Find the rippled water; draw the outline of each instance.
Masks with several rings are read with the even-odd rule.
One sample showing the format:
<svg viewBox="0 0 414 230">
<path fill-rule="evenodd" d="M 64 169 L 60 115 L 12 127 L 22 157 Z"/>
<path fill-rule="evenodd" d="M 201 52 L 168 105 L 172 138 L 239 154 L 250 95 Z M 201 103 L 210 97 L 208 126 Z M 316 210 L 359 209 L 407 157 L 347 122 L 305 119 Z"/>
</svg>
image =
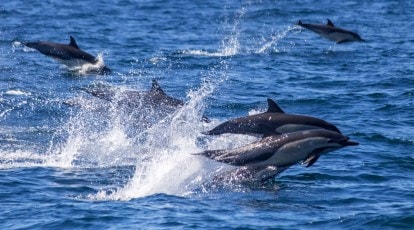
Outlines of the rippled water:
<svg viewBox="0 0 414 230">
<path fill-rule="evenodd" d="M 408 228 L 414 227 L 414 131 L 414 39 L 412 14 L 414 5 L 411 1 L 236 1 L 44 1 L 40 2 L 12 1 L 0 3 L 0 224 L 3 229 L 32 228 L 139 228 L 215 228 L 280 228 L 284 229 L 301 228 Z M 215 174 L 228 171 L 231 167 L 191 154 L 208 149 L 232 148 L 249 143 L 256 138 L 241 135 L 205 136 L 201 133 L 228 119 L 265 111 L 267 97 L 275 99 L 286 112 L 315 116 L 333 123 L 360 146 L 345 148 L 325 155 L 312 167 L 293 166 L 269 184 L 242 184 L 235 182 L 219 182 L 212 180 Z M 152 79 L 156 79 L 167 94 L 188 103 L 176 112 L 125 108 L 87 95 L 82 89 L 94 84 L 104 84 L 115 87 L 120 93 L 127 90 L 149 91 Z M 114 71 L 107 75 L 84 74 L 72 71 L 34 50 L 23 47 L 20 42 L 44 40 L 69 44 L 69 35 L 74 36 L 81 49 L 99 57 Z M 295 25 L 299 19 L 308 23 L 325 23 L 328 17 L 338 26 L 358 32 L 367 42 L 363 43 L 335 44 Z M 201 122 L 203 114 L 210 119 L 210 123 Z"/>
</svg>

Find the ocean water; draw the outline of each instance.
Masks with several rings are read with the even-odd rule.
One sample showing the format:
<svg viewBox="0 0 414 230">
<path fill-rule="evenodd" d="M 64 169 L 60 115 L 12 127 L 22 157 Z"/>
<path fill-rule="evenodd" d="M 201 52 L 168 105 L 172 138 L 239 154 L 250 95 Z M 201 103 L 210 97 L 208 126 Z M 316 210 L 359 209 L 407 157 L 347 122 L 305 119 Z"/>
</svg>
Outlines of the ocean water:
<svg viewBox="0 0 414 230">
<path fill-rule="evenodd" d="M 17 0 L 0 2 L 0 229 L 219 229 L 412 229 L 414 225 L 414 24 L 412 17 L 414 1 L 330 1 L 326 0 L 278 1 L 90 1 L 28 1 Z M 267 98 L 274 98 L 286 112 L 309 115 L 324 119 L 338 126 L 344 134 L 359 142 L 359 146 L 344 148 L 322 156 L 314 166 L 307 168 L 297 164 L 276 177 L 271 184 L 247 184 L 234 181 L 221 182 L 213 179 L 215 175 L 229 171 L 232 167 L 192 154 L 208 149 L 232 148 L 249 143 L 256 137 L 239 135 L 205 136 L 201 133 L 229 119 L 265 111 Z M 149 91 L 152 79 L 156 79 L 167 94 L 187 102 L 184 107 L 172 113 L 138 108 L 122 108 L 112 103 L 89 96 L 80 89 L 95 84 L 107 84 L 119 90 Z M 43 40 L 69 44 L 69 35 L 74 36 L 81 49 L 97 56 L 113 70 L 109 75 L 99 75 L 71 70 L 50 58 L 24 46 L 19 42 Z M 337 26 L 358 32 L 367 42 L 360 43 L 336 44 L 295 25 L 299 19 L 306 23 L 325 23 L 328 17 Z M 203 114 L 210 119 L 210 123 L 201 122 Z"/>
</svg>

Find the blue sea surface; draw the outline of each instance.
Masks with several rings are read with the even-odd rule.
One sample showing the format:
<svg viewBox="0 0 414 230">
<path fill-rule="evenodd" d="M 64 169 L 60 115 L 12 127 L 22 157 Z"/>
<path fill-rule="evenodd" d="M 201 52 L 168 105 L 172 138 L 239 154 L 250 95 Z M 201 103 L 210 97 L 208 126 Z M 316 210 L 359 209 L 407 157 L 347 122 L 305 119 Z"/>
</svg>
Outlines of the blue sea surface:
<svg viewBox="0 0 414 230">
<path fill-rule="evenodd" d="M 0 229 L 7 229 L 328 229 L 413 229 L 414 220 L 414 1 L 333 1 L 329 0 L 257 1 L 130 1 L 126 0 L 80 1 L 31 1 L 16 0 L 0 2 Z M 342 132 L 361 145 L 348 147 L 324 155 L 311 167 L 293 166 L 275 178 L 273 182 L 264 184 L 214 180 L 215 176 L 234 168 L 194 154 L 208 149 L 234 148 L 253 142 L 257 137 L 237 135 L 206 136 L 202 133 L 229 119 L 267 111 L 266 98 L 273 98 L 287 112 L 318 117 L 335 124 Z M 158 116 L 160 111 L 135 108 L 126 109 L 87 94 L 83 89 L 98 84 L 108 85 L 122 92 L 126 90 L 149 91 L 152 79 L 156 79 L 166 94 L 186 102 L 185 106 L 176 111 Z M 21 42 L 42 40 L 68 44 L 72 35 L 81 49 L 100 58 L 113 72 L 103 75 L 71 70 L 37 51 L 23 46 Z M 336 44 L 296 25 L 299 19 L 306 23 L 325 23 L 329 17 L 336 26 L 357 32 L 366 42 Z M 203 115 L 211 119 L 210 123 L 202 122 Z"/>
</svg>

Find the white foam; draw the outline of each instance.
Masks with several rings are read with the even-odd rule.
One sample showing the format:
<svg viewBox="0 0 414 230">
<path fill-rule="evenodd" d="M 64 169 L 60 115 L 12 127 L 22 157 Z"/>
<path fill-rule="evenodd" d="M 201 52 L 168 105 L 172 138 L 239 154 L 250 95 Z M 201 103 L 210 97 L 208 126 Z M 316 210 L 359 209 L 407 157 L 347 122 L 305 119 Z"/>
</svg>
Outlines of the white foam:
<svg viewBox="0 0 414 230">
<path fill-rule="evenodd" d="M 32 94 L 29 92 L 25 92 L 21 90 L 15 89 L 17 90 L 9 90 L 5 92 L 5 95 L 23 96 L 29 96 Z"/>
<path fill-rule="evenodd" d="M 81 65 L 71 67 L 71 70 L 74 71 L 78 72 L 81 75 L 85 75 L 92 72 L 99 72 L 105 65 L 102 52 L 101 54 L 100 52 L 96 57 L 97 61 L 95 64 L 89 63 L 85 63 Z"/>
</svg>

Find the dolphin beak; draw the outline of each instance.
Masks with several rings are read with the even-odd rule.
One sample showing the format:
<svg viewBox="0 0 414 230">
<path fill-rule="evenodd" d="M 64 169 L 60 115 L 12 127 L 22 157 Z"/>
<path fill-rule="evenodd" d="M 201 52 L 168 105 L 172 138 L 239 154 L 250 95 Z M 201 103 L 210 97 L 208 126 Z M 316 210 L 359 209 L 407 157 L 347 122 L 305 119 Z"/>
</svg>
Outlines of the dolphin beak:
<svg viewBox="0 0 414 230">
<path fill-rule="evenodd" d="M 332 143 L 337 143 L 345 147 L 346 146 L 355 146 L 360 144 L 358 142 L 350 141 L 349 138 L 350 137 L 344 136 L 342 138 L 338 139 L 332 139 L 327 142 Z"/>
<path fill-rule="evenodd" d="M 345 146 L 355 146 L 360 144 L 357 142 L 347 140 L 349 141 L 346 142 L 342 144 Z"/>
</svg>

